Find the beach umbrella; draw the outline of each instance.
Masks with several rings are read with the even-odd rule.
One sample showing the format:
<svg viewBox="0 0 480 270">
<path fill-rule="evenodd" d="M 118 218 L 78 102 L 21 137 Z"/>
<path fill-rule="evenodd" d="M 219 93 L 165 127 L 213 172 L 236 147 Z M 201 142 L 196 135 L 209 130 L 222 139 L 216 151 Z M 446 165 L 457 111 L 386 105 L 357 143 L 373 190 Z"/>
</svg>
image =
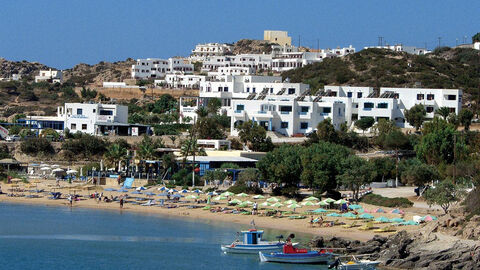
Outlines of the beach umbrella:
<svg viewBox="0 0 480 270">
<path fill-rule="evenodd" d="M 161 187 L 156 190 L 160 191 L 164 191 L 168 189 L 165 187 Z"/>
<path fill-rule="evenodd" d="M 280 201 L 281 200 L 275 197 L 270 197 L 272 198 L 269 198 L 265 201 L 272 203 L 276 203 Z"/>
<path fill-rule="evenodd" d="M 241 197 L 248 197 L 248 194 L 244 193 L 240 193 L 234 196 Z"/>
<path fill-rule="evenodd" d="M 412 220 L 408 220 L 410 221 L 401 222 L 402 225 L 408 225 L 406 226 L 411 225 L 416 225 L 420 224 Z"/>
<path fill-rule="evenodd" d="M 317 197 L 311 196 L 303 200 L 306 201 L 319 201 L 319 199 Z"/>
<path fill-rule="evenodd" d="M 323 206 L 327 206 L 330 204 L 324 201 L 321 201 L 316 204 L 318 205 Z"/>
<path fill-rule="evenodd" d="M 237 205 L 237 207 L 244 208 L 249 206 L 250 205 L 244 202 L 240 203 L 242 204 Z"/>
<path fill-rule="evenodd" d="M 116 189 L 112 188 L 105 188 L 104 191 L 116 191 Z"/>
<path fill-rule="evenodd" d="M 350 212 L 342 214 L 342 217 L 351 218 L 356 218 L 358 217 L 354 214 Z"/>
<path fill-rule="evenodd" d="M 266 207 L 271 206 L 271 204 L 267 202 L 264 202 L 259 205 L 262 207 Z"/>
<path fill-rule="evenodd" d="M 421 223 L 423 217 L 416 215 L 412 217 L 412 220 L 418 223 Z"/>
<path fill-rule="evenodd" d="M 179 192 L 180 193 L 187 193 L 190 191 L 188 190 L 184 189 Z"/>
<path fill-rule="evenodd" d="M 191 192 L 193 192 L 199 194 L 203 193 L 201 190 L 197 189 Z"/>
<path fill-rule="evenodd" d="M 437 220 L 437 218 L 435 216 L 427 215 L 425 216 L 420 220 L 426 221 L 430 221 Z"/>
<path fill-rule="evenodd" d="M 404 214 L 404 211 L 401 210 L 397 208 L 392 210 L 391 209 L 390 213 L 399 214 Z"/>
<path fill-rule="evenodd" d="M 227 191 L 221 194 L 223 196 L 227 196 L 227 197 L 235 195 L 234 193 Z"/>
<path fill-rule="evenodd" d="M 243 202 L 250 205 L 254 203 L 248 200 L 246 201 Z"/>
<path fill-rule="evenodd" d="M 266 197 L 262 195 L 256 195 L 252 197 L 254 198 L 252 199 L 263 199 Z"/>
<path fill-rule="evenodd" d="M 281 204 L 283 203 L 277 202 L 271 205 L 273 207 L 279 208 L 285 205 Z"/>
<path fill-rule="evenodd" d="M 54 173 L 58 172 L 62 172 L 65 171 L 61 168 L 56 168 L 51 171 Z"/>
<path fill-rule="evenodd" d="M 212 199 L 216 201 L 225 200 L 228 198 L 225 196 L 219 195 L 221 196 L 218 196 Z"/>
<path fill-rule="evenodd" d="M 385 223 L 390 222 L 390 219 L 387 218 L 383 216 L 376 218 L 375 221 Z"/>
<path fill-rule="evenodd" d="M 347 203 L 347 201 L 343 199 L 341 199 L 336 201 L 335 200 L 334 204 L 343 204 Z"/>
<path fill-rule="evenodd" d="M 45 171 L 51 170 L 51 168 L 49 167 L 43 167 L 41 168 L 40 169 L 40 170 Z"/>
<path fill-rule="evenodd" d="M 79 172 L 76 170 L 70 169 L 69 171 L 68 169 L 66 173 L 69 174 L 75 174 Z"/>
<path fill-rule="evenodd" d="M 50 167 L 54 168 L 58 168 L 61 166 L 57 164 L 55 164 Z"/>
<path fill-rule="evenodd" d="M 135 191 L 131 192 L 131 194 L 142 194 L 142 192 L 138 191 Z"/>
<path fill-rule="evenodd" d="M 293 207 L 293 209 L 297 208 L 301 208 L 302 206 L 298 204 L 294 203 L 296 204 L 291 204 L 287 206 L 288 208 L 292 209 Z"/>
<path fill-rule="evenodd" d="M 391 221 L 390 222 L 400 223 L 406 221 L 404 219 L 400 218 L 393 218 L 389 220 Z"/>
<path fill-rule="evenodd" d="M 208 192 L 207 195 L 214 196 L 218 195 L 218 193 L 214 192 Z"/>
<path fill-rule="evenodd" d="M 283 203 L 289 205 L 292 204 L 296 204 L 298 203 L 294 200 L 291 199 L 286 201 Z"/>
<path fill-rule="evenodd" d="M 238 199 L 234 199 L 229 202 L 231 204 L 241 204 L 242 202 L 242 201 Z"/>
<path fill-rule="evenodd" d="M 172 193 L 179 192 L 175 189 L 169 189 L 168 192 L 170 193 Z"/>
<path fill-rule="evenodd" d="M 198 199 L 198 196 L 191 194 L 193 195 L 189 195 L 184 198 L 188 199 Z"/>
<path fill-rule="evenodd" d="M 382 208 L 378 208 L 374 210 L 373 213 L 385 213 L 385 212 Z"/>
<path fill-rule="evenodd" d="M 317 205 L 312 201 L 304 201 L 306 202 L 302 202 L 301 205 L 306 206 L 312 206 Z"/>
<path fill-rule="evenodd" d="M 366 213 L 359 215 L 359 218 L 364 219 L 373 219 L 374 217 L 373 215 Z"/>
<path fill-rule="evenodd" d="M 141 187 L 137 187 L 136 190 L 139 191 L 146 190 L 146 188 L 142 186 Z"/>
<path fill-rule="evenodd" d="M 316 209 L 310 212 L 315 213 L 324 213 L 328 212 L 328 211 L 322 208 L 317 208 L 319 209 Z"/>
<path fill-rule="evenodd" d="M 353 210 L 357 209 L 361 209 L 362 207 L 362 206 L 354 204 L 350 205 L 349 204 L 349 208 Z"/>
<path fill-rule="evenodd" d="M 323 201 L 329 204 L 330 203 L 335 202 L 335 200 L 330 198 L 326 198 L 328 199 L 324 199 Z"/>
<path fill-rule="evenodd" d="M 331 217 L 341 217 L 341 215 L 337 213 L 329 213 L 331 214 L 327 214 L 326 216 Z"/>
</svg>

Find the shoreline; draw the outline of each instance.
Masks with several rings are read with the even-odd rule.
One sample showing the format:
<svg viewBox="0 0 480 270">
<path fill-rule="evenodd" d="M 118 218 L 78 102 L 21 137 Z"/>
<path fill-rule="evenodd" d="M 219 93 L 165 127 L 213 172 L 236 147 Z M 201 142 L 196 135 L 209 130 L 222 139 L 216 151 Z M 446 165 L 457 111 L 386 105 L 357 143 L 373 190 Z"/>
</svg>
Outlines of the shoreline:
<svg viewBox="0 0 480 270">
<path fill-rule="evenodd" d="M 103 202 L 98 203 L 92 199 L 88 198 L 85 200 L 74 202 L 73 208 L 79 208 L 94 209 L 114 211 L 122 211 L 134 213 L 152 214 L 156 215 L 192 219 L 207 223 L 211 221 L 250 226 L 252 220 L 254 220 L 257 228 L 277 230 L 302 234 L 309 238 L 313 238 L 317 236 L 329 237 L 333 236 L 351 240 L 358 240 L 364 242 L 373 238 L 377 233 L 370 231 L 360 231 L 356 229 L 349 229 L 338 226 L 330 227 L 311 227 L 309 221 L 309 217 L 302 219 L 289 219 L 285 218 L 277 219 L 273 219 L 272 217 L 217 213 L 211 213 L 200 208 L 192 209 L 184 207 L 170 208 L 165 208 L 153 206 L 145 206 L 125 204 L 123 209 L 120 209 L 118 202 L 113 202 L 109 203 Z M 59 206 L 70 207 L 67 200 L 63 199 L 57 200 L 51 200 L 44 198 L 9 197 L 5 195 L 0 195 L 0 202 L 29 205 L 50 206 Z M 330 219 L 324 217 L 325 221 Z M 190 205 L 188 204 L 178 204 L 181 205 Z M 205 204 L 198 204 L 203 206 Z M 389 235 L 389 233 L 383 235 Z"/>
</svg>

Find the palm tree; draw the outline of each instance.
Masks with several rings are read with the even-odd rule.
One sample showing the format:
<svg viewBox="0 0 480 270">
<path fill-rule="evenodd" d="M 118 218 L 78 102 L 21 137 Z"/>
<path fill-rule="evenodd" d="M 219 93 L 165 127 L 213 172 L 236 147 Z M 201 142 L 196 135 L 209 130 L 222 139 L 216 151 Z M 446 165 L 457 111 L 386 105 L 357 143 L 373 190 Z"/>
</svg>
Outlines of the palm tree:
<svg viewBox="0 0 480 270">
<path fill-rule="evenodd" d="M 108 150 L 104 155 L 105 160 L 109 163 L 112 164 L 117 170 L 117 163 L 118 165 L 118 172 L 120 169 L 120 162 L 128 158 L 128 153 L 127 149 L 122 147 L 118 144 L 115 143 L 110 146 Z"/>
<path fill-rule="evenodd" d="M 158 157 L 157 154 L 156 149 L 164 146 L 163 142 L 160 140 L 152 140 L 151 137 L 145 135 L 142 140 L 137 146 L 137 151 L 136 156 L 140 159 L 144 160 L 149 159 L 154 159 Z"/>
<path fill-rule="evenodd" d="M 445 107 L 442 107 L 438 108 L 435 112 L 435 114 L 439 115 L 445 120 L 447 120 L 447 116 L 448 117 L 450 113 L 450 109 L 449 108 L 444 106 Z"/>
<path fill-rule="evenodd" d="M 206 108 L 202 107 L 199 108 L 195 111 L 199 118 L 207 117 L 209 113 Z"/>
</svg>

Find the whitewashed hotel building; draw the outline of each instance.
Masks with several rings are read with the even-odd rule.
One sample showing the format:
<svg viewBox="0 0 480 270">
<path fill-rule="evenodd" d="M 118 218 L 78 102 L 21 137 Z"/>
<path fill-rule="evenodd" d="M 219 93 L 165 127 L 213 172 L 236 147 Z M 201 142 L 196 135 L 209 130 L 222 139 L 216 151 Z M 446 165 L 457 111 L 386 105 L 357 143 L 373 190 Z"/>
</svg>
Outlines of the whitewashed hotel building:
<svg viewBox="0 0 480 270">
<path fill-rule="evenodd" d="M 217 56 L 222 56 L 226 54 L 231 53 L 232 49 L 232 45 L 219 43 L 208 43 L 204 44 L 197 44 L 195 48 L 194 50 L 193 48 L 190 58 L 193 61 L 205 61 L 208 57 Z"/>
<path fill-rule="evenodd" d="M 133 79 L 163 78 L 167 74 L 172 74 L 176 73 L 185 74 L 193 74 L 194 68 L 189 59 L 181 58 L 170 58 L 166 60 L 157 58 L 148 58 L 146 59 L 138 59 L 135 65 L 132 65 L 131 71 L 131 75 Z"/>
</svg>

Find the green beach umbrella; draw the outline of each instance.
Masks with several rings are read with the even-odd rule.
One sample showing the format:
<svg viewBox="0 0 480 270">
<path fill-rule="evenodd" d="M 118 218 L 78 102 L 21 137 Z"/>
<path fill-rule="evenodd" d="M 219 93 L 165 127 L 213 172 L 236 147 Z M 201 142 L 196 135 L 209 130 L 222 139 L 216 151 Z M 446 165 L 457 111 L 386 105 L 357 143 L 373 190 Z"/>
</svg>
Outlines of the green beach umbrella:
<svg viewBox="0 0 480 270">
<path fill-rule="evenodd" d="M 267 202 L 264 202 L 259 205 L 262 207 L 266 207 L 271 206 L 271 204 Z"/>
<path fill-rule="evenodd" d="M 359 215 L 359 218 L 364 219 L 373 219 L 374 217 L 373 215 L 366 213 Z"/>
<path fill-rule="evenodd" d="M 302 202 L 301 205 L 306 206 L 312 206 L 317 205 L 312 201 L 304 201 L 306 202 Z"/>
<path fill-rule="evenodd" d="M 209 210 L 212 208 L 210 206 L 206 206 L 201 209 L 203 210 Z"/>
<path fill-rule="evenodd" d="M 281 204 L 283 203 L 277 202 L 272 205 L 270 206 L 279 208 L 285 205 Z"/>
<path fill-rule="evenodd" d="M 342 214 L 342 217 L 351 218 L 356 218 L 358 217 L 354 214 L 350 212 Z"/>
<path fill-rule="evenodd" d="M 390 219 L 387 218 L 383 216 L 376 218 L 375 221 L 385 223 L 390 222 Z"/>
<path fill-rule="evenodd" d="M 248 197 L 248 194 L 244 193 L 240 193 L 234 196 L 238 197 Z"/>
<path fill-rule="evenodd" d="M 331 214 L 327 214 L 326 216 L 331 217 L 341 217 L 341 215 L 337 213 L 329 213 Z"/>
<path fill-rule="evenodd" d="M 234 199 L 229 202 L 231 204 L 238 204 L 242 203 L 242 201 L 237 199 Z"/>
<path fill-rule="evenodd" d="M 245 202 L 240 203 L 242 204 L 237 205 L 237 207 L 244 208 L 249 206 L 250 205 Z"/>
<path fill-rule="evenodd" d="M 194 195 L 189 195 L 184 198 L 188 199 L 198 199 L 198 196 Z"/>
<path fill-rule="evenodd" d="M 327 206 L 330 204 L 324 201 L 321 201 L 316 204 L 318 205 L 323 206 Z"/>
<path fill-rule="evenodd" d="M 236 194 L 233 193 L 228 191 L 225 192 L 220 195 L 226 196 L 229 197 L 227 196 L 232 196 Z"/>
<path fill-rule="evenodd" d="M 217 201 L 229 199 L 227 197 L 220 195 L 221 196 L 217 196 L 212 199 L 216 201 Z"/>
<path fill-rule="evenodd" d="M 296 204 L 297 202 L 294 200 L 291 199 L 286 201 L 285 200 L 284 204 L 288 204 L 288 205 L 292 204 Z"/>
<path fill-rule="evenodd" d="M 315 213 L 324 213 L 328 212 L 328 211 L 322 208 L 317 208 L 319 209 L 316 209 L 310 212 Z"/>
<path fill-rule="evenodd" d="M 323 201 L 327 203 L 331 203 L 336 201 L 335 200 L 330 198 L 325 199 Z"/>
<path fill-rule="evenodd" d="M 243 202 L 249 205 L 253 204 L 253 202 L 252 202 L 248 200 Z"/>
<path fill-rule="evenodd" d="M 281 200 L 275 197 L 272 197 L 268 199 L 265 201 L 272 203 L 276 203 L 280 201 Z"/>
<path fill-rule="evenodd" d="M 319 199 L 317 197 L 311 196 L 303 200 L 306 201 L 319 201 Z"/>
<path fill-rule="evenodd" d="M 343 199 L 341 199 L 336 201 L 335 200 L 334 204 L 343 204 L 347 203 L 347 201 Z"/>
<path fill-rule="evenodd" d="M 291 204 L 286 207 L 293 209 L 291 208 L 301 208 L 302 206 L 298 204 Z"/>
<path fill-rule="evenodd" d="M 254 198 L 252 199 L 263 199 L 266 197 L 262 195 L 256 195 L 252 197 Z"/>
</svg>

